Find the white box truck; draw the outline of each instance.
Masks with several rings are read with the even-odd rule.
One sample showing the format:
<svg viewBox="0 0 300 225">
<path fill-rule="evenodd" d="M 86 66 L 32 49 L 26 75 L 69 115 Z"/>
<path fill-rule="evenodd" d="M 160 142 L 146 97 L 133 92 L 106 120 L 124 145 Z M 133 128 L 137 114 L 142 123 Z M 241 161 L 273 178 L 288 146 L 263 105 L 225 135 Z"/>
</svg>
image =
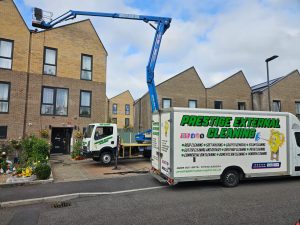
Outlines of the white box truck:
<svg viewBox="0 0 300 225">
<path fill-rule="evenodd" d="M 151 171 L 152 175 L 161 181 L 167 181 L 170 185 L 185 181 L 212 180 L 221 180 L 224 186 L 231 187 L 237 186 L 240 179 L 256 177 L 281 176 L 300 176 L 300 122 L 295 116 L 289 113 L 252 111 L 224 110 L 177 108 L 169 108 L 153 114 L 152 127 L 152 166 Z"/>
</svg>

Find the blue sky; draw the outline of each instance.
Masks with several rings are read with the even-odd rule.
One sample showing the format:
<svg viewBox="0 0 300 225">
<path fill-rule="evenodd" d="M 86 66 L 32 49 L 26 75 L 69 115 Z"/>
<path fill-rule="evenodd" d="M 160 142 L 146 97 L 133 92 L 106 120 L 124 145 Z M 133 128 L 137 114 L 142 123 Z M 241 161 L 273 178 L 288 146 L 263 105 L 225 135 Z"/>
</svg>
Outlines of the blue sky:
<svg viewBox="0 0 300 225">
<path fill-rule="evenodd" d="M 270 64 L 270 73 L 271 79 L 288 74 L 295 69 L 299 69 L 300 47 L 299 43 L 300 37 L 300 0 L 253 0 L 249 1 L 239 0 L 184 0 L 171 0 L 167 1 L 157 0 L 112 0 L 108 1 L 96 0 L 50 0 L 14 0 L 28 25 L 31 27 L 31 7 L 35 6 L 53 12 L 56 17 L 71 9 L 76 10 L 108 12 L 115 12 L 172 17 L 171 28 L 164 34 L 155 72 L 155 81 L 159 83 L 185 70 L 193 65 L 206 87 L 212 86 L 240 70 L 242 70 L 251 85 L 266 81 L 265 59 L 275 54 L 280 56 Z M 135 99 L 141 97 L 147 90 L 145 79 L 145 71 L 154 35 L 154 30 L 146 24 L 136 21 L 113 20 L 100 18 L 91 18 L 93 23 L 108 52 L 107 79 L 107 96 L 112 97 L 127 89 L 131 91 Z M 87 17 L 79 17 L 76 21 Z"/>
</svg>

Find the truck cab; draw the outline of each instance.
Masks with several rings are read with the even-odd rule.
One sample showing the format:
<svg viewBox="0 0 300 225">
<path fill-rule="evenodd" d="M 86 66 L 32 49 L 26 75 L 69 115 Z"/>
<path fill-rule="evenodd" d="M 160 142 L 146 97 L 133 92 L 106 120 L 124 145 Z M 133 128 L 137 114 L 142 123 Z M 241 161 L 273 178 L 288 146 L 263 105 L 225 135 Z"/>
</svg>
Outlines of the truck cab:
<svg viewBox="0 0 300 225">
<path fill-rule="evenodd" d="M 117 125 L 109 123 L 92 123 L 94 124 L 89 124 L 84 134 L 82 149 L 83 154 L 87 156 L 92 157 L 94 161 L 100 161 L 105 165 L 109 165 L 115 156 L 115 152 L 117 147 Z"/>
</svg>

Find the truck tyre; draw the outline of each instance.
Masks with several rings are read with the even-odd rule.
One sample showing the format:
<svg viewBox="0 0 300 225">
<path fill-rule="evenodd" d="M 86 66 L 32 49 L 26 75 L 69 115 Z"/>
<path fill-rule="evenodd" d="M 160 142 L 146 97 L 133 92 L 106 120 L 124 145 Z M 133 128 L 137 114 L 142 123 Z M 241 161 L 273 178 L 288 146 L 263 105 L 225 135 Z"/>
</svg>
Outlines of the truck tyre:
<svg viewBox="0 0 300 225">
<path fill-rule="evenodd" d="M 112 154 L 109 152 L 103 152 L 100 157 L 100 159 L 103 165 L 107 166 L 111 164 L 112 160 Z"/>
<path fill-rule="evenodd" d="M 237 171 L 233 170 L 226 170 L 228 171 L 224 171 L 221 178 L 222 184 L 226 187 L 236 187 L 239 183 L 239 173 Z"/>
</svg>

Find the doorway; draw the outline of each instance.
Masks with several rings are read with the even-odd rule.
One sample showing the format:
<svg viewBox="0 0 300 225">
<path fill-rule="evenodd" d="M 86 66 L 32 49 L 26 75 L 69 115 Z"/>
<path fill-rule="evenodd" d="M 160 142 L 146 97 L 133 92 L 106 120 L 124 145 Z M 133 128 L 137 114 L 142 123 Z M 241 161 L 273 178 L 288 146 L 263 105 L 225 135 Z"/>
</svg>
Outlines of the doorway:
<svg viewBox="0 0 300 225">
<path fill-rule="evenodd" d="M 71 141 L 72 133 L 73 128 L 52 128 L 51 139 L 52 146 L 50 154 L 60 153 L 65 154 L 70 154 L 70 145 Z"/>
</svg>

